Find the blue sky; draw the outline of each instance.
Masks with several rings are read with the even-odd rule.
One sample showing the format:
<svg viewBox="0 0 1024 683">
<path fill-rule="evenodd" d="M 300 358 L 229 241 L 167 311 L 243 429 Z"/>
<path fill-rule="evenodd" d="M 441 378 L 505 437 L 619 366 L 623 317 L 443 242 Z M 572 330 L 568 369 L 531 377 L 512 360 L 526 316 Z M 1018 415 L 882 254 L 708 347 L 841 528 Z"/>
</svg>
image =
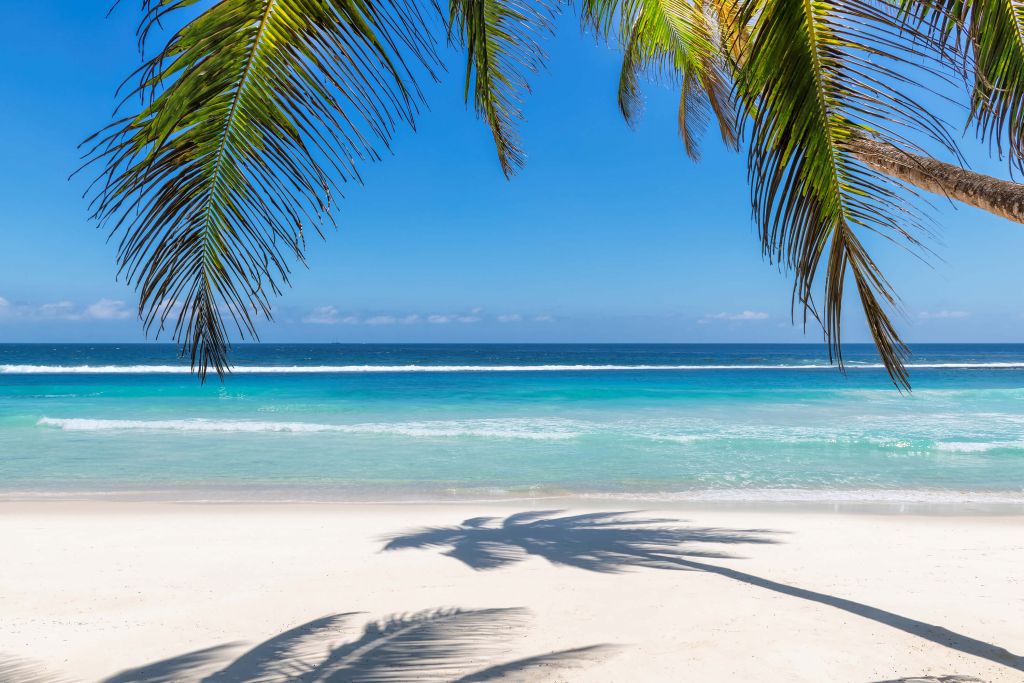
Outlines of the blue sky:
<svg viewBox="0 0 1024 683">
<path fill-rule="evenodd" d="M 651 85 L 644 122 L 635 132 L 620 120 L 614 97 L 620 55 L 579 32 L 575 16 L 567 16 L 548 45 L 549 69 L 535 78 L 522 135 L 530 157 L 525 171 L 508 183 L 499 172 L 488 133 L 462 102 L 460 59 L 449 52 L 451 68 L 442 84 L 425 87 L 430 108 L 419 120 L 417 132 L 403 131 L 394 142 L 394 156 L 364 169 L 365 186 L 351 186 L 338 211 L 339 229 L 309 247 L 309 269 L 297 268 L 291 288 L 276 303 L 276 323 L 260 325 L 265 341 L 817 341 L 821 335 L 789 324 L 789 280 L 763 261 L 750 216 L 744 157 L 728 152 L 709 136 L 701 164 L 690 163 L 675 132 L 675 92 Z M 0 171 L 0 341 L 142 341 L 131 289 L 115 279 L 114 249 L 87 219 L 83 179 L 66 180 L 78 163 L 76 143 L 110 119 L 116 86 L 138 62 L 134 33 L 136 3 L 124 3 L 107 19 L 105 2 L 0 0 L 10 31 L 0 45 L 0 124 L 6 136 Z M 963 206 L 955 210 L 940 199 L 935 214 L 941 231 L 926 264 L 891 246 L 877 245 L 876 256 L 904 299 L 902 330 L 910 341 L 1023 341 L 1019 255 L 1024 252 L 1024 227 Z M 975 169 L 1006 176 L 1005 165 L 985 159 L 985 148 L 969 141 L 964 148 Z M 848 341 L 868 340 L 859 310 L 850 305 L 844 330 Z"/>
</svg>

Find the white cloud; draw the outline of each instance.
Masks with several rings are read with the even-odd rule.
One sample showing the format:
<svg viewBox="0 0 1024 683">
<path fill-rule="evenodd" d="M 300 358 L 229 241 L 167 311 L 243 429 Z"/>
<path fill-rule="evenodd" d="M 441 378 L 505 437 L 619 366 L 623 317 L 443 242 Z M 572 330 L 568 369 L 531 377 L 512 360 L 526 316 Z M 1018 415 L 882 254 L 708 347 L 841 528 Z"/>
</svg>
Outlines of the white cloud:
<svg viewBox="0 0 1024 683">
<path fill-rule="evenodd" d="M 131 311 L 127 307 L 124 301 L 103 298 L 83 308 L 79 307 L 71 301 L 63 301 L 33 305 L 15 305 L 5 298 L 0 297 L 0 315 L 6 317 L 29 321 L 82 321 L 86 320 L 107 321 L 124 319 L 131 316 Z"/>
<path fill-rule="evenodd" d="M 522 321 L 522 316 L 519 314 L 505 314 L 497 316 L 498 322 L 503 323 L 513 323 Z"/>
<path fill-rule="evenodd" d="M 409 314 L 404 316 L 388 315 L 376 315 L 363 320 L 363 324 L 370 326 L 381 326 L 402 324 L 404 325 L 413 324 L 419 322 L 421 318 L 418 314 Z"/>
<path fill-rule="evenodd" d="M 340 321 L 337 309 L 333 306 L 328 305 L 315 308 L 308 314 L 302 318 L 302 322 L 312 324 L 336 324 Z"/>
<path fill-rule="evenodd" d="M 108 299 L 103 298 L 86 308 L 85 317 L 97 320 L 115 320 L 128 318 L 132 313 L 126 308 L 124 301 Z"/>
<path fill-rule="evenodd" d="M 352 314 L 345 315 L 334 306 L 326 305 L 315 308 L 302 318 L 302 323 L 332 325 L 337 324 L 375 326 L 411 325 L 425 323 L 433 324 L 470 323 L 478 322 L 482 319 L 478 314 L 481 309 L 474 309 L 468 314 L 391 314 L 385 313 L 363 316 Z"/>
<path fill-rule="evenodd" d="M 764 312 L 747 310 L 736 313 L 721 312 L 713 314 L 707 314 L 701 319 L 705 321 L 715 320 L 738 321 L 747 321 L 764 320 L 770 317 L 768 313 Z"/>
<path fill-rule="evenodd" d="M 537 315 L 539 316 L 534 316 L 533 320 L 536 322 L 550 322 L 554 321 L 554 317 L 550 315 Z"/>
<path fill-rule="evenodd" d="M 55 303 L 48 303 L 40 305 L 38 308 L 34 309 L 27 307 L 23 310 L 31 317 L 40 317 L 46 319 L 78 320 L 83 316 L 79 313 L 76 313 L 74 304 L 69 301 L 63 301 Z"/>
<path fill-rule="evenodd" d="M 315 308 L 302 318 L 302 322 L 312 324 L 335 325 L 335 324 L 350 325 L 385 326 L 401 324 L 413 324 L 420 321 L 420 317 L 417 313 L 401 316 L 383 314 L 364 317 L 352 314 L 342 314 L 335 306 L 326 305 Z"/>
<path fill-rule="evenodd" d="M 428 323 L 435 324 L 466 323 L 472 323 L 480 321 L 481 318 L 477 315 L 447 314 L 433 314 L 426 317 Z M 480 309 L 474 309 L 475 312 Z"/>
<path fill-rule="evenodd" d="M 923 320 L 938 319 L 961 319 L 969 317 L 970 313 L 965 311 L 955 310 L 940 310 L 942 311 L 933 312 L 923 311 L 918 314 L 918 317 Z"/>
</svg>

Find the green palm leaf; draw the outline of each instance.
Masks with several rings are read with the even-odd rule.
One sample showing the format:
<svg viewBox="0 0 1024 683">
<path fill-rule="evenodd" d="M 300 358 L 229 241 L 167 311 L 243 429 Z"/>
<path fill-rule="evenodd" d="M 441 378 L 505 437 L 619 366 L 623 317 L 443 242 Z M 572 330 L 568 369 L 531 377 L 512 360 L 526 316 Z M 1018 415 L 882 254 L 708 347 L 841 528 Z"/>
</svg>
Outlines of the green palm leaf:
<svg viewBox="0 0 1024 683">
<path fill-rule="evenodd" d="M 140 291 L 139 313 L 148 331 L 156 325 L 157 335 L 173 317 L 174 336 L 202 378 L 211 366 L 220 375 L 226 371 L 229 330 L 232 325 L 242 337 L 256 337 L 255 318 L 271 315 L 270 298 L 289 280 L 290 261 L 303 262 L 306 225 L 318 231 L 341 182 L 359 178 L 356 161 L 376 159 L 375 143 L 386 145 L 398 122 L 411 122 L 416 108 L 412 75 L 401 59 L 404 54 L 428 65 L 433 58 L 431 43 L 413 0 L 378 3 L 367 0 L 220 0 L 176 32 L 158 54 L 143 65 L 134 94 L 144 99 L 140 110 L 95 135 L 87 159 L 102 166 L 94 202 L 96 219 L 120 236 L 118 255 L 122 274 Z M 171 13 L 195 4 L 197 0 L 147 0 L 142 37 Z"/>
<path fill-rule="evenodd" d="M 635 127 L 643 108 L 643 98 L 639 84 L 641 76 L 645 74 L 655 80 L 672 82 L 681 88 L 678 117 L 680 133 L 689 156 L 695 160 L 700 158 L 700 141 L 712 116 L 717 120 L 723 141 L 735 149 L 737 142 L 737 122 L 730 92 L 730 81 L 720 45 L 716 38 L 717 28 L 702 4 L 683 0 L 587 0 L 581 8 L 584 24 L 607 38 L 617 27 L 624 56 L 619 80 L 618 101 L 620 110 L 627 122 Z"/>
<path fill-rule="evenodd" d="M 1001 157 L 1005 151 L 1017 168 L 1024 168 L 1024 6 L 1012 0 L 984 0 L 974 5 L 971 25 L 974 36 L 975 87 L 973 91 L 971 119 L 976 123 L 981 138 L 996 142 Z"/>
<path fill-rule="evenodd" d="M 997 148 L 1000 157 L 1007 156 L 1011 164 L 1024 170 L 1024 6 L 1016 0 L 904 0 L 902 8 L 913 26 L 927 28 L 937 40 L 957 53 L 966 49 L 970 58 L 967 63 L 973 67 L 969 124 L 974 124 L 981 139 L 988 141 Z"/>
<path fill-rule="evenodd" d="M 476 111 L 490 127 L 503 173 L 509 178 L 523 167 L 526 159 L 516 125 L 524 119 L 521 106 L 524 95 L 530 92 L 528 77 L 542 68 L 546 58 L 540 43 L 542 36 L 553 29 L 552 20 L 558 9 L 558 3 L 541 0 L 526 2 L 515 0 L 451 0 L 449 8 L 449 40 L 464 46 L 467 52 L 467 63 L 465 81 L 465 96 L 468 102 L 471 90 Z"/>
<path fill-rule="evenodd" d="M 740 96 L 749 117 L 750 170 L 754 211 L 766 255 L 795 272 L 794 305 L 803 305 L 804 316 L 818 316 L 833 358 L 842 365 L 840 329 L 846 275 L 851 274 L 873 338 L 894 383 L 909 386 L 904 363 L 907 351 L 888 315 L 897 302 L 894 293 L 861 239 L 865 232 L 903 240 L 904 244 L 918 245 L 917 230 L 923 228 L 920 216 L 908 206 L 905 188 L 861 163 L 850 148 L 859 139 L 874 138 L 918 150 L 905 136 L 910 132 L 926 133 L 954 150 L 943 124 L 912 97 L 914 79 L 901 66 L 924 60 L 927 35 L 900 35 L 900 22 L 886 6 L 859 0 L 826 3 L 815 0 L 745 0 L 741 13 L 751 32 L 738 82 Z M 820 316 L 813 304 L 817 284 L 825 301 Z M 819 268 L 824 263 L 824 282 L 818 283 Z"/>
</svg>

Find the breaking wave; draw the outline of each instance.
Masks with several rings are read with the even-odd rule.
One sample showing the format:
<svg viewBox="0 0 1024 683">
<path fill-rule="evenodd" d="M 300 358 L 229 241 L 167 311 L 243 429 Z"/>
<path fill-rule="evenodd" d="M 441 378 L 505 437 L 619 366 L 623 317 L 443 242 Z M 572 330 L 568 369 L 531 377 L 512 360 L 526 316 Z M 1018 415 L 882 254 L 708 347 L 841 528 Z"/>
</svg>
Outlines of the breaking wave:
<svg viewBox="0 0 1024 683">
<path fill-rule="evenodd" d="M 561 364 L 539 365 L 408 365 L 307 365 L 275 366 L 237 366 L 231 369 L 232 374 L 331 374 L 354 373 L 446 373 L 549 372 L 641 371 L 688 371 L 813 370 L 836 369 L 832 364 L 802 364 L 630 365 L 573 365 Z M 188 374 L 192 369 L 183 365 L 50 365 L 4 364 L 0 366 L 0 374 Z M 910 363 L 905 366 L 914 369 L 1024 369 L 1024 361 L 1017 362 L 947 363 Z M 874 369 L 885 369 L 881 363 L 848 363 L 847 370 Z"/>
<path fill-rule="evenodd" d="M 154 431 L 252 433 L 278 432 L 291 433 L 334 433 L 402 436 L 428 438 L 461 437 L 476 437 L 505 439 L 558 440 L 571 439 L 579 435 L 568 422 L 555 420 L 548 421 L 528 420 L 489 420 L 435 421 L 392 423 L 332 424 L 318 423 L 239 420 L 180 419 L 164 420 L 135 420 L 44 417 L 37 422 L 39 426 L 56 428 L 67 431 Z"/>
</svg>

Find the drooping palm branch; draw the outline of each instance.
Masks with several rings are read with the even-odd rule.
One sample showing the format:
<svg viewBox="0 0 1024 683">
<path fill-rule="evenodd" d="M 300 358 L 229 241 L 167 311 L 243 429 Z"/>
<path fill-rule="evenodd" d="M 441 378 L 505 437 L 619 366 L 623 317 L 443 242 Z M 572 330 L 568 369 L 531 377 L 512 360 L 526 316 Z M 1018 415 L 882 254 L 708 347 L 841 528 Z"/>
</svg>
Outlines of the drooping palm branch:
<svg viewBox="0 0 1024 683">
<path fill-rule="evenodd" d="M 974 125 L 980 138 L 987 141 L 1017 169 L 1024 169 L 1024 6 L 1016 0 L 902 0 L 902 10 L 910 25 L 927 32 L 939 43 L 966 51 L 965 65 L 970 69 L 970 109 L 969 123 Z"/>
<path fill-rule="evenodd" d="M 630 123 L 639 107 L 634 64 L 642 63 L 636 43 L 647 40 L 648 51 L 660 58 L 677 56 L 667 67 L 681 76 L 680 122 L 688 154 L 696 158 L 694 139 L 687 129 L 691 101 L 735 103 L 742 116 L 748 149 L 753 208 L 765 255 L 795 273 L 794 305 L 821 321 L 831 356 L 842 365 L 841 326 L 845 278 L 851 274 L 878 350 L 895 383 L 907 385 L 903 361 L 906 353 L 887 312 L 896 302 L 894 293 L 865 247 L 863 232 L 897 235 L 916 246 L 920 219 L 908 207 L 905 189 L 858 158 L 849 142 L 868 138 L 914 146 L 907 138 L 909 132 L 923 133 L 953 147 L 942 123 L 904 92 L 910 80 L 897 67 L 921 60 L 923 51 L 935 44 L 923 34 L 905 35 L 896 10 L 862 0 L 826 4 L 807 0 L 741 0 L 735 3 L 722 1 L 707 7 L 697 1 L 649 0 L 587 0 L 582 11 L 595 27 L 608 29 L 612 15 L 620 12 L 619 28 L 625 44 L 620 107 Z M 695 40 L 668 48 L 660 33 L 632 17 L 654 6 L 670 25 L 690 27 Z M 736 141 L 725 124 L 731 117 L 715 106 L 725 142 Z M 814 304 L 817 291 L 823 290 L 824 309 L 819 313 Z M 735 82 L 733 92 L 721 95 L 721 83 Z"/>
<path fill-rule="evenodd" d="M 210 367 L 221 375 L 226 369 L 231 325 L 243 337 L 256 337 L 255 317 L 271 315 L 271 298 L 289 278 L 291 263 L 303 261 L 306 228 L 318 231 L 342 182 L 359 177 L 357 161 L 375 158 L 400 122 L 412 122 L 417 96 L 407 59 L 428 65 L 433 61 L 432 42 L 414 0 L 225 0 L 215 3 L 172 35 L 164 47 L 143 65 L 133 96 L 143 100 L 139 113 L 121 118 L 93 138 L 88 160 L 103 166 L 94 202 L 96 218 L 120 237 L 118 256 L 122 273 L 139 291 L 139 313 L 147 330 L 155 326 L 158 331 L 173 317 L 174 336 L 202 378 Z M 143 37 L 167 14 L 195 4 L 197 0 L 144 0 Z"/>
<path fill-rule="evenodd" d="M 553 19 L 559 8 L 559 3 L 542 0 L 523 2 L 516 0 L 451 0 L 449 7 L 448 40 L 465 48 L 467 63 L 465 73 L 465 99 L 473 101 L 477 113 L 490 127 L 501 167 L 506 179 L 515 174 L 525 164 L 525 154 L 516 127 L 524 119 L 521 107 L 523 98 L 530 90 L 528 76 L 542 69 L 546 56 L 540 44 L 541 36 L 553 30 Z"/>
<path fill-rule="evenodd" d="M 749 41 L 737 79 L 739 97 L 749 122 L 749 168 L 755 219 L 761 231 L 765 255 L 794 271 L 794 300 L 815 315 L 814 296 L 820 267 L 824 265 L 821 322 L 832 357 L 842 363 L 840 328 L 846 278 L 851 275 L 877 349 L 896 384 L 909 386 L 904 361 L 907 351 L 889 316 L 897 297 L 865 246 L 864 237 L 873 232 L 917 247 L 923 224 L 906 197 L 909 189 L 859 160 L 850 145 L 863 138 L 875 139 L 924 152 L 908 135 L 915 133 L 932 138 L 956 155 L 956 148 L 942 123 L 912 95 L 916 81 L 899 67 L 929 58 L 921 49 L 929 44 L 925 35 L 905 35 L 893 8 L 860 0 L 838 0 L 827 4 L 811 0 L 744 0 L 740 20 L 751 27 Z M 936 66 L 929 75 L 935 78 L 943 77 Z"/>
<path fill-rule="evenodd" d="M 695 160 L 700 159 L 700 141 L 712 117 L 717 121 L 723 142 L 730 147 L 737 146 L 737 123 L 725 60 L 720 49 L 716 24 L 701 0 L 641 0 L 621 2 L 617 0 L 587 0 L 580 6 L 584 26 L 607 39 L 617 30 L 624 57 L 619 80 L 618 101 L 620 112 L 631 126 L 637 125 L 643 108 L 643 99 L 640 82 L 645 75 L 656 81 L 673 83 L 679 87 L 678 128 L 688 155 Z"/>
<path fill-rule="evenodd" d="M 302 260 L 305 225 L 317 231 L 341 182 L 358 177 L 356 160 L 376 158 L 375 145 L 386 145 L 396 126 L 416 114 L 417 91 L 408 64 L 433 65 L 432 37 L 420 8 L 446 27 L 448 41 L 467 49 L 466 96 L 491 129 L 503 173 L 511 177 L 526 160 L 517 129 L 530 76 L 545 62 L 541 42 L 561 4 L 558 0 L 449 0 L 448 8 L 407 0 L 209 0 L 212 6 L 179 30 L 139 74 L 143 107 L 98 136 L 90 158 L 102 165 L 95 215 L 119 234 L 122 271 L 140 290 L 140 313 L 148 330 L 174 320 L 174 334 L 200 374 L 226 371 L 230 321 L 243 336 L 255 336 L 254 317 L 271 314 L 270 297 L 287 281 L 290 263 Z M 958 158 L 944 124 L 912 92 L 920 82 L 941 82 L 946 68 L 959 66 L 961 44 L 972 48 L 963 63 L 974 69 L 970 121 L 1019 167 L 1024 156 L 1024 11 L 1012 0 L 838 0 L 580 0 L 583 27 L 619 44 L 625 52 L 617 96 L 626 121 L 635 124 L 642 109 L 641 81 L 644 75 L 679 87 L 679 127 L 688 155 L 697 159 L 704 129 L 713 118 L 727 147 L 747 146 L 754 212 L 766 256 L 794 273 L 794 310 L 821 321 L 831 356 L 842 365 L 842 305 L 849 275 L 886 368 L 897 385 L 908 386 L 904 346 L 890 318 L 897 297 L 870 254 L 868 235 L 877 234 L 915 248 L 924 228 L 908 186 L 944 194 L 1018 221 L 1024 220 L 1024 186 L 981 176 L 930 157 L 923 147 L 931 141 Z M 199 0 L 144 0 L 143 37 L 156 23 Z"/>
</svg>

